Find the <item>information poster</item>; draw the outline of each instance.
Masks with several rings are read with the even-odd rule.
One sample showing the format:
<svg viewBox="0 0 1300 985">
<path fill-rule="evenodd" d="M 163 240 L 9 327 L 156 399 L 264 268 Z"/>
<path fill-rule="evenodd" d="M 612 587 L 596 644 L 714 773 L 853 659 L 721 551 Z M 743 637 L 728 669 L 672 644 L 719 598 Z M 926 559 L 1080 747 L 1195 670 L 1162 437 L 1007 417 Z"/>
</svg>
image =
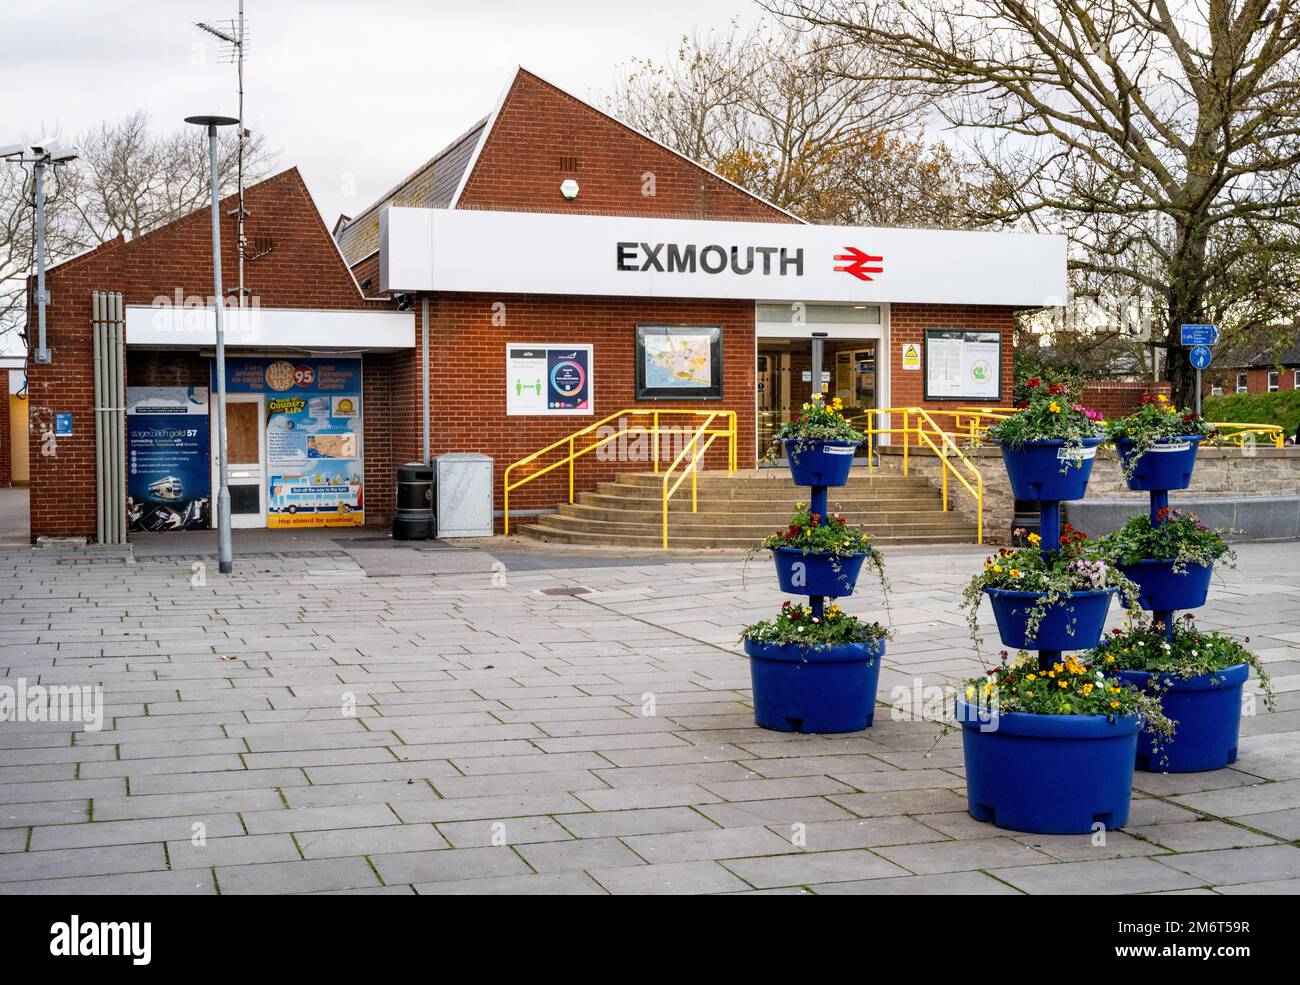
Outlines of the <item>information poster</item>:
<svg viewBox="0 0 1300 985">
<path fill-rule="evenodd" d="M 506 349 L 506 406 L 508 416 L 557 415 L 589 415 L 593 414 L 592 391 L 592 347 L 588 345 L 532 345 L 524 343 L 508 343 Z"/>
<path fill-rule="evenodd" d="M 232 359 L 227 366 L 228 392 L 263 394 L 265 412 L 268 528 L 361 526 L 364 522 L 361 359 L 278 359 Z"/>
<path fill-rule="evenodd" d="M 1001 400 L 1001 333 L 969 330 L 931 330 L 925 331 L 925 400 Z"/>
<path fill-rule="evenodd" d="M 201 387 L 128 387 L 126 414 L 127 446 L 127 513 L 129 530 L 147 532 L 209 528 L 211 524 L 209 456 L 210 447 L 208 389 Z"/>
</svg>

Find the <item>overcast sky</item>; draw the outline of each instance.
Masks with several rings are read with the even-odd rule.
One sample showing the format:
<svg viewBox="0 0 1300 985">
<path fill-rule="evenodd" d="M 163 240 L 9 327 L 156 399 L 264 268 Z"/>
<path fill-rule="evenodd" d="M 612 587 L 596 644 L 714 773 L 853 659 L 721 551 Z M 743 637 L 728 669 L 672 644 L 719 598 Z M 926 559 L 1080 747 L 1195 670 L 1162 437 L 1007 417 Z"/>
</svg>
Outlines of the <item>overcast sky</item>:
<svg viewBox="0 0 1300 985">
<path fill-rule="evenodd" d="M 249 37 L 246 73 L 246 120 L 277 151 L 276 170 L 298 165 L 328 225 L 340 211 L 354 214 L 491 110 L 515 65 L 521 64 L 578 95 L 598 102 L 611 88 L 616 66 L 634 56 L 664 59 L 683 33 L 725 27 L 733 17 L 752 25 L 760 15 L 750 0 L 459 0 L 245 0 Z M 186 114 L 235 111 L 235 68 L 220 61 L 216 41 L 194 28 L 193 21 L 225 22 L 236 16 L 237 0 L 40 0 L 4 4 L 0 77 L 0 145 L 55 133 L 68 138 L 100 121 L 146 108 L 158 129 L 180 124 Z M 347 195 L 349 176 L 355 176 L 355 195 Z"/>
</svg>

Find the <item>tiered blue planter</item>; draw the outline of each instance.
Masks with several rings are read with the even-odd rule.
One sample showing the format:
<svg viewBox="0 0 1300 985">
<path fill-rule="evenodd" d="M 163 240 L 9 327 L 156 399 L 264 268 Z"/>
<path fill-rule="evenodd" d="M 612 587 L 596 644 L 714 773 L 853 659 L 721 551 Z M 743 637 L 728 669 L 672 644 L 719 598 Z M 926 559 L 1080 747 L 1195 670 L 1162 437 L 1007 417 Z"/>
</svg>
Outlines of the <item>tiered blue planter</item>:
<svg viewBox="0 0 1300 985">
<path fill-rule="evenodd" d="M 1207 598 L 1213 568 L 1212 564 L 1188 565 L 1185 573 L 1175 573 L 1173 559 L 1145 559 L 1134 564 L 1123 566 L 1121 571 L 1138 585 L 1140 606 L 1145 610 L 1160 612 L 1203 607 Z"/>
<path fill-rule="evenodd" d="M 1130 489 L 1137 491 L 1165 491 L 1186 489 L 1190 484 L 1199 446 L 1204 437 L 1198 435 L 1183 436 L 1158 439 L 1149 450 L 1139 457 L 1127 482 Z M 1116 448 L 1123 468 L 1127 470 L 1133 458 L 1133 441 L 1124 439 L 1117 439 Z"/>
<path fill-rule="evenodd" d="M 1161 702 L 1165 715 L 1177 723 L 1173 738 L 1165 742 L 1161 750 L 1156 750 L 1149 732 L 1140 736 L 1136 754 L 1136 768 L 1156 772 L 1201 772 L 1222 768 L 1234 762 L 1237 756 L 1243 686 L 1249 675 L 1249 665 L 1242 663 L 1214 673 L 1185 678 L 1170 674 L 1163 675 L 1142 671 L 1120 671 L 1116 676 L 1140 688 L 1145 688 L 1154 677 L 1160 687 L 1169 689 L 1162 694 Z"/>
<path fill-rule="evenodd" d="M 1142 733 L 1137 751 L 1136 768 L 1154 772 L 1201 772 L 1225 767 L 1236 760 L 1243 685 L 1250 669 L 1243 663 L 1217 673 L 1186 679 L 1173 675 L 1154 675 L 1145 671 L 1121 671 L 1117 675 L 1128 682 L 1144 687 L 1153 676 L 1162 678 L 1169 688 L 1160 698 L 1165 715 L 1176 723 L 1174 734 L 1157 754 L 1150 733 Z M 1138 585 L 1140 606 L 1164 624 L 1167 637 L 1172 639 L 1175 611 L 1202 607 L 1206 601 L 1213 565 L 1191 565 L 1184 574 L 1174 574 L 1172 559 L 1146 559 L 1122 569 Z M 1138 459 L 1128 480 L 1129 489 L 1149 492 L 1151 526 L 1162 524 L 1161 511 L 1168 508 L 1168 491 L 1188 488 L 1202 437 L 1197 434 L 1161 439 Z M 1117 449 L 1126 469 L 1132 458 L 1132 442 L 1117 441 Z"/>
<path fill-rule="evenodd" d="M 1116 589 L 1109 589 L 1072 593 L 1059 604 L 1048 608 L 1040 621 L 1034 636 L 1029 636 L 1026 625 L 1030 609 L 1041 596 L 1037 593 L 987 589 L 1002 643 L 1013 649 L 1066 650 L 1081 649 L 1094 645 L 1101 635 L 1112 597 L 1116 594 Z"/>
<path fill-rule="evenodd" d="M 745 639 L 744 650 L 750 658 L 756 725 L 783 732 L 820 733 L 850 732 L 865 729 L 873 723 L 881 659 L 885 651 L 885 641 L 814 646 L 776 645 Z M 782 591 L 792 594 L 809 596 L 814 617 L 823 618 L 826 598 L 851 595 L 866 554 L 832 559 L 823 555 L 806 555 L 794 548 L 775 548 L 773 554 Z M 796 483 L 811 486 L 811 511 L 827 522 L 827 487 L 846 485 L 857 444 L 849 442 L 786 441 L 790 469 Z"/>
<path fill-rule="evenodd" d="M 1125 824 L 1128 815 L 1139 723 L 1136 715 L 1115 719 L 1102 715 L 1058 715 L 1010 713 L 983 720 L 963 701 L 957 700 L 957 717 L 962 726 L 969 814 L 1003 828 L 1038 833 L 1087 833 L 1099 823 L 1110 829 Z M 1003 644 L 1011 649 L 1037 649 L 1039 666 L 1046 671 L 1061 660 L 1062 651 L 1088 649 L 1098 644 L 1114 589 L 1073 593 L 1046 611 L 1033 638 L 1026 634 L 1026 617 L 1039 594 L 987 589 Z M 1031 442 L 1019 449 L 1001 448 L 1015 497 L 1040 501 L 1040 532 L 1044 552 L 1057 549 L 1060 542 L 1060 500 L 1083 498 L 1099 438 L 1085 440 L 1083 450 L 1071 450 L 1060 441 Z"/>
<path fill-rule="evenodd" d="M 815 596 L 846 597 L 852 594 L 866 555 L 866 553 L 840 557 L 804 553 L 799 549 L 778 547 L 772 550 L 781 590 L 786 593 Z"/>
<path fill-rule="evenodd" d="M 1069 448 L 1062 439 L 1027 442 L 1019 448 L 1000 446 L 1013 494 L 1016 499 L 1060 502 L 1083 498 L 1101 438 L 1090 438 L 1084 440 L 1081 448 Z"/>
<path fill-rule="evenodd" d="M 860 443 L 845 441 L 813 441 L 790 439 L 784 442 L 788 464 L 794 481 L 798 485 L 815 487 L 841 486 L 847 483 L 856 450 Z"/>
<path fill-rule="evenodd" d="M 858 643 L 813 647 L 769 644 L 745 640 L 744 650 L 750 657 L 756 724 L 760 727 L 784 732 L 833 733 L 858 731 L 871 726 L 873 722 L 881 659 L 885 648 L 883 640 L 876 644 Z"/>
<path fill-rule="evenodd" d="M 1014 830 L 1055 834 L 1086 833 L 1098 822 L 1111 829 L 1125 825 L 1129 811 L 1134 760 L 1140 723 L 1136 715 L 1113 719 L 1100 715 L 1056 715 L 1009 713 L 981 721 L 974 710 L 959 699 L 957 706 L 958 720 L 962 722 L 969 812 L 973 818 Z"/>
</svg>

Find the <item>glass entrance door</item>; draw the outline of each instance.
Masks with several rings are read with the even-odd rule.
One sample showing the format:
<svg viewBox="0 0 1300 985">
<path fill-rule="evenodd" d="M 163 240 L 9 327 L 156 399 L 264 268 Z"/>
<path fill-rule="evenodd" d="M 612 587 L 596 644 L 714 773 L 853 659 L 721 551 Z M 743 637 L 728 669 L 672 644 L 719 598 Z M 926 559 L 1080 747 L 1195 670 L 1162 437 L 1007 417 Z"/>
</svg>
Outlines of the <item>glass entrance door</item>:
<svg viewBox="0 0 1300 985">
<path fill-rule="evenodd" d="M 785 339 L 759 339 L 756 373 L 756 402 L 760 459 L 766 453 L 776 432 L 794 417 L 815 391 L 812 375 L 812 339 L 804 337 Z M 845 417 L 856 425 L 865 425 L 868 413 L 879 406 L 878 356 L 880 342 L 873 339 L 841 340 L 823 339 L 821 392 L 826 399 L 841 398 Z M 866 454 L 864 447 L 858 453 L 861 458 Z"/>
</svg>

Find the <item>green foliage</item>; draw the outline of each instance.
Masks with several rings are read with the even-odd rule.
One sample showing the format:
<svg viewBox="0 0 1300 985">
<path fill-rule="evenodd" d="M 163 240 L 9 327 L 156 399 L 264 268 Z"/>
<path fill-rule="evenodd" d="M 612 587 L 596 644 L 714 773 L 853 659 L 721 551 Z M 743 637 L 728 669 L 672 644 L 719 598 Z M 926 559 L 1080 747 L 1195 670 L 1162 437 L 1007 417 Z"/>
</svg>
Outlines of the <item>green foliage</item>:
<svg viewBox="0 0 1300 985">
<path fill-rule="evenodd" d="M 1137 714 L 1144 719 L 1147 728 L 1166 735 L 1172 734 L 1172 724 L 1164 715 L 1157 698 L 1107 676 L 1100 670 L 1069 655 L 1046 671 L 1040 669 L 1037 661 L 1022 652 L 1016 661 L 1009 663 L 1004 650 L 1001 664 L 989 671 L 984 677 L 967 680 L 962 689 L 967 703 L 990 708 L 1002 713 L 1011 712 L 1060 715 L 1103 715 L 1112 718 Z"/>
<path fill-rule="evenodd" d="M 1107 435 L 1112 441 L 1125 440 L 1132 443 L 1131 453 L 1124 459 L 1122 474 L 1126 480 L 1132 477 L 1143 454 L 1161 439 L 1185 436 L 1209 437 L 1217 433 L 1204 418 L 1189 410 L 1180 411 L 1163 395 L 1158 395 L 1153 399 L 1150 394 L 1143 394 L 1138 410 L 1129 416 L 1106 422 Z"/>
<path fill-rule="evenodd" d="M 1084 386 L 1088 379 L 1087 372 L 1082 366 L 1067 362 L 1044 359 L 1040 352 L 1032 348 L 1018 346 L 1013 352 L 1013 400 L 1017 403 L 1029 399 L 1031 389 L 1028 385 L 1029 379 L 1038 379 L 1041 385 L 1049 387 L 1053 384 L 1063 386 L 1072 403 L 1081 399 Z"/>
<path fill-rule="evenodd" d="M 765 538 L 761 546 L 767 549 L 782 547 L 796 549 L 805 554 L 840 556 L 849 556 L 867 553 L 880 557 L 871 547 L 869 535 L 860 529 L 848 527 L 840 514 L 823 518 L 818 514 L 810 512 L 807 503 L 798 503 L 786 529 L 777 531 Z"/>
<path fill-rule="evenodd" d="M 1206 418 L 1220 422 L 1274 424 L 1281 426 L 1287 437 L 1294 436 L 1300 426 L 1300 389 L 1271 393 L 1257 393 L 1227 394 L 1205 398 L 1203 408 Z"/>
<path fill-rule="evenodd" d="M 1160 675 L 1176 675 L 1185 679 L 1222 672 L 1230 667 L 1246 663 L 1254 670 L 1264 693 L 1267 707 L 1273 711 L 1275 707 L 1275 695 L 1272 682 L 1259 657 L 1234 638 L 1215 632 L 1202 632 L 1195 627 L 1193 614 L 1187 613 L 1173 624 L 1172 641 L 1166 638 L 1164 624 L 1158 621 L 1147 623 L 1132 620 L 1122 628 L 1115 629 L 1089 653 L 1088 660 L 1109 672 L 1124 670 L 1148 671 Z"/>
<path fill-rule="evenodd" d="M 853 428 L 842 414 L 843 402 L 838 396 L 829 402 L 824 401 L 821 394 L 813 394 L 810 400 L 802 405 L 801 411 L 779 429 L 773 437 L 774 443 L 792 439 L 800 442 L 825 441 L 841 441 L 860 442 L 865 439 L 863 433 Z"/>
<path fill-rule="evenodd" d="M 1174 573 L 1185 573 L 1189 565 L 1206 565 L 1225 558 L 1231 563 L 1236 557 L 1219 532 L 1204 525 L 1194 513 L 1162 508 L 1157 515 L 1158 523 L 1153 525 L 1148 514 L 1131 516 L 1121 528 L 1102 538 L 1100 543 L 1104 556 L 1115 566 L 1132 565 L 1144 559 L 1174 560 Z"/>
<path fill-rule="evenodd" d="M 988 429 L 987 436 L 991 441 L 1013 448 L 1020 448 L 1027 442 L 1047 440 L 1063 440 L 1068 448 L 1082 448 L 1084 438 L 1104 437 L 1100 413 L 1085 407 L 1073 399 L 1064 385 L 1058 383 L 1044 384 L 1038 377 L 1026 380 L 1027 397 L 1017 403 L 1018 412 L 998 422 Z M 1068 458 L 1063 465 L 1063 469 L 1071 464 Z"/>
<path fill-rule="evenodd" d="M 833 603 L 827 604 L 822 618 L 815 617 L 811 606 L 793 603 L 786 600 L 775 619 L 759 621 L 742 631 L 741 639 L 780 645 L 795 644 L 806 646 L 829 645 L 847 643 L 877 643 L 890 638 L 890 633 L 877 622 L 868 623 L 847 613 Z"/>
<path fill-rule="evenodd" d="M 1127 606 L 1132 610 L 1137 606 L 1137 587 L 1110 563 L 1097 542 L 1089 541 L 1084 533 L 1066 523 L 1057 548 L 1042 550 L 1039 534 L 1026 534 L 1022 527 L 1015 535 L 1026 537 L 1026 545 L 1017 549 L 1000 548 L 997 554 L 985 559 L 983 571 L 973 577 L 964 588 L 961 606 L 966 612 L 972 636 L 978 643 L 978 610 L 985 591 L 991 589 L 1039 593 L 1041 597 L 1028 610 L 1026 624 L 1028 636 L 1034 636 L 1047 610 L 1065 601 L 1071 593 L 1112 588 L 1119 590 Z"/>
</svg>

